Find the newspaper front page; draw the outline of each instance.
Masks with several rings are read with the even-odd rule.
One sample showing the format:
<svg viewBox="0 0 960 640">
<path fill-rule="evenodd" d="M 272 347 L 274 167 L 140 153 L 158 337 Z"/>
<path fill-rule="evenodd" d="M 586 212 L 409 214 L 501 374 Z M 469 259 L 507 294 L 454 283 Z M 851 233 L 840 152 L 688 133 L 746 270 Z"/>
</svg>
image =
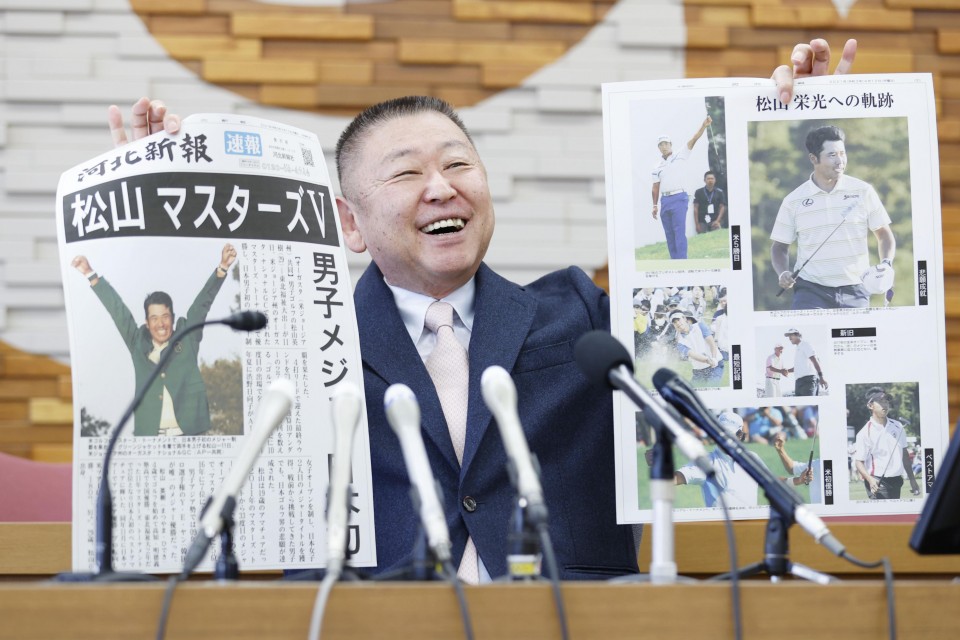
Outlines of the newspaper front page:
<svg viewBox="0 0 960 640">
<path fill-rule="evenodd" d="M 831 76 L 799 81 L 793 102 L 781 104 L 770 80 L 688 80 L 604 85 L 604 115 L 613 332 L 635 356 L 637 380 L 650 387 L 654 372 L 666 366 L 696 388 L 724 426 L 821 515 L 917 514 L 936 474 L 948 437 L 942 246 L 935 106 L 931 76 L 919 75 Z M 720 450 L 709 445 L 717 476 L 709 480 L 677 453 L 676 521 L 721 519 L 718 495 L 724 494 L 735 518 L 767 518 L 769 505 L 758 485 Z M 633 405 L 616 394 L 618 517 L 622 522 L 650 522 L 649 466 L 654 434 Z"/>
<path fill-rule="evenodd" d="M 297 391 L 291 412 L 267 443 L 246 484 L 235 513 L 235 547 L 241 570 L 323 567 L 326 562 L 325 504 L 330 458 L 334 450 L 329 398 L 339 383 L 349 381 L 364 388 L 351 285 L 328 171 L 316 135 L 288 126 L 256 118 L 203 113 L 186 119 L 176 137 L 161 132 L 113 150 L 62 174 L 58 190 L 57 220 L 71 352 L 75 414 L 73 524 L 73 569 L 86 571 L 94 566 L 95 505 L 107 436 L 161 354 L 172 348 L 176 353 L 123 431 L 111 462 L 110 481 L 114 498 L 114 564 L 119 571 L 176 572 L 197 529 L 198 512 L 224 479 L 252 427 L 260 400 L 274 379 L 291 379 Z M 364 414 L 354 442 L 349 549 L 354 567 L 376 565 L 369 443 Z M 239 310 L 261 310 L 270 322 L 261 332 L 243 333 L 215 324 L 182 336 L 178 333 L 189 324 L 221 318 Z M 209 568 L 219 546 L 215 541 L 203 567 Z"/>
</svg>

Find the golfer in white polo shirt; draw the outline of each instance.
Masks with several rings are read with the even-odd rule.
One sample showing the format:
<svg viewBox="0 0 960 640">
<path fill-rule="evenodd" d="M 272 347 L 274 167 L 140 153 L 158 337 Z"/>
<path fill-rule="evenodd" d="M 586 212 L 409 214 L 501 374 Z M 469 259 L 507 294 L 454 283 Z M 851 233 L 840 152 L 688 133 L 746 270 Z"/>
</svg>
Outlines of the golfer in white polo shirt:
<svg viewBox="0 0 960 640">
<path fill-rule="evenodd" d="M 845 308 L 869 307 L 871 295 L 861 282 L 867 273 L 891 270 L 896 248 L 896 240 L 890 227 L 891 219 L 871 184 L 845 174 L 847 163 L 844 132 L 836 126 L 825 126 L 809 131 L 805 143 L 813 169 L 810 179 L 788 195 L 781 204 L 771 236 L 771 261 L 782 288 L 793 289 L 792 309 Z M 868 232 L 873 232 L 878 242 L 879 264 L 871 268 L 869 259 Z M 789 248 L 797 242 L 797 256 L 794 269 L 790 269 Z"/>
</svg>

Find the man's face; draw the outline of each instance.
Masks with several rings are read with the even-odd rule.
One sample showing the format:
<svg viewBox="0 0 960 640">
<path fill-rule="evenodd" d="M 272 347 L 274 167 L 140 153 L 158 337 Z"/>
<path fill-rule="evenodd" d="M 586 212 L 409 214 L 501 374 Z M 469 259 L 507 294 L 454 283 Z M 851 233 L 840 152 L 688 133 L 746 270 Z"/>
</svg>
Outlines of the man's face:
<svg viewBox="0 0 960 640">
<path fill-rule="evenodd" d="M 800 336 L 796 334 L 789 334 L 791 335 L 787 336 L 790 342 L 795 345 L 798 344 L 801 340 Z"/>
<path fill-rule="evenodd" d="M 679 318 L 672 321 L 674 327 L 680 334 L 686 335 L 690 330 L 688 322 L 684 319 L 679 319 Z"/>
<path fill-rule="evenodd" d="M 846 165 L 846 155 L 844 141 L 827 141 L 823 145 L 820 155 L 815 159 L 811 153 L 814 175 L 822 180 L 831 181 L 835 181 L 844 173 Z"/>
<path fill-rule="evenodd" d="M 669 157 L 672 153 L 672 143 L 667 141 L 658 143 L 658 148 L 660 152 L 664 158 Z"/>
<path fill-rule="evenodd" d="M 347 246 L 356 253 L 368 250 L 390 284 L 437 298 L 445 296 L 468 281 L 475 273 L 488 247 L 494 228 L 494 213 L 485 170 L 476 151 L 461 130 L 445 116 L 433 111 L 389 120 L 366 132 L 351 163 L 350 176 L 341 177 L 344 195 L 338 202 Z"/>
<path fill-rule="evenodd" d="M 716 184 L 716 177 L 712 174 L 708 174 L 705 178 L 704 182 L 707 190 L 712 191 Z"/>
<path fill-rule="evenodd" d="M 885 418 L 889 412 L 890 408 L 890 401 L 886 394 L 881 394 L 880 396 L 875 396 L 868 406 L 875 418 Z"/>
<path fill-rule="evenodd" d="M 778 357 L 780 357 L 783 351 L 783 347 L 776 347 L 774 351 L 775 355 Z"/>
<path fill-rule="evenodd" d="M 172 334 L 173 320 L 173 316 L 170 308 L 163 304 L 150 304 L 147 308 L 147 313 L 146 322 L 148 330 L 152 338 L 156 343 L 161 344 L 167 342 Z"/>
</svg>

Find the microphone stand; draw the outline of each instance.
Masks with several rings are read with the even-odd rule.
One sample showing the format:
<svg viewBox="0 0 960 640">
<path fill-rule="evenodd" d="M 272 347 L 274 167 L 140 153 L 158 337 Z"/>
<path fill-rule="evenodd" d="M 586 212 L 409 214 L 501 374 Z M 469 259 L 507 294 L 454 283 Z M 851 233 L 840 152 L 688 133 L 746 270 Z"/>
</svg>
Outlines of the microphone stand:
<svg viewBox="0 0 960 640">
<path fill-rule="evenodd" d="M 657 440 L 653 448 L 653 463 L 650 468 L 650 493 L 652 504 L 652 534 L 651 561 L 649 574 L 651 582 L 655 584 L 674 584 L 677 579 L 677 566 L 675 561 L 674 544 L 673 508 L 676 491 L 674 461 L 672 449 L 672 439 L 669 432 L 658 420 L 653 420 Z M 645 411 L 645 416 L 650 423 L 649 417 Z"/>
<path fill-rule="evenodd" d="M 146 394 L 176 351 L 173 347 L 174 343 L 192 332 L 211 324 L 229 324 L 242 314 L 236 314 L 226 319 L 210 320 L 188 326 L 178 334 L 171 336 L 168 346 L 144 383 L 110 434 L 103 462 L 96 506 L 96 524 L 95 535 L 96 545 L 95 558 L 97 569 L 93 572 L 67 573 L 57 575 L 54 580 L 66 582 L 140 582 L 158 580 L 155 576 L 137 572 L 114 572 L 112 557 L 113 521 L 113 502 L 109 482 L 109 467 L 116 444 L 124 427 L 135 410 L 141 403 Z"/>
<path fill-rule="evenodd" d="M 738 578 L 750 577 L 764 573 L 768 575 L 771 583 L 779 583 L 787 574 L 818 584 L 827 584 L 838 582 L 837 578 L 815 570 L 802 564 L 793 562 L 789 558 L 789 528 L 794 522 L 793 518 L 786 516 L 771 506 L 770 515 L 766 527 L 764 545 L 764 560 L 739 568 L 736 572 Z M 724 581 L 732 578 L 731 571 L 709 579 L 713 581 Z"/>
<path fill-rule="evenodd" d="M 221 514 L 223 527 L 219 535 L 221 550 L 220 554 L 215 563 L 213 577 L 218 580 L 237 580 L 239 576 L 239 563 L 234 552 L 233 533 L 235 522 L 233 515 L 236 505 L 236 500 L 232 497 L 228 497 L 225 502 Z M 213 501 L 213 496 L 209 496 L 201 516 Z"/>
<path fill-rule="evenodd" d="M 542 554 L 541 531 L 546 532 L 547 518 L 547 508 L 543 505 L 533 505 L 518 493 L 516 507 L 511 518 L 507 539 L 508 552 L 506 557 L 509 579 L 515 581 L 531 581 L 541 579 Z M 514 460 L 509 460 L 507 464 L 508 474 L 515 489 L 518 487 L 518 474 Z M 531 454 L 531 461 L 538 477 L 540 473 L 539 464 L 535 455 Z"/>
</svg>

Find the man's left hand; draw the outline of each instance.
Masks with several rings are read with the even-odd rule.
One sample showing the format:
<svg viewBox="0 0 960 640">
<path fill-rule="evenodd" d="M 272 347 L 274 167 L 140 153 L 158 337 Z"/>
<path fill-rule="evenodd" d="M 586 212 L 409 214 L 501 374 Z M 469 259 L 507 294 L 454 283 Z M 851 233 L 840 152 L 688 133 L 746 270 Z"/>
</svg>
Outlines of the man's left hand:
<svg viewBox="0 0 960 640">
<path fill-rule="evenodd" d="M 223 248 L 221 255 L 220 268 L 226 272 L 236 259 L 237 253 L 233 245 L 226 243 Z"/>
<path fill-rule="evenodd" d="M 777 87 L 777 93 L 782 103 L 789 104 L 793 97 L 794 79 L 799 78 L 824 75 L 828 73 L 831 55 L 829 45 L 826 40 L 818 38 L 813 40 L 808 44 L 800 43 L 794 47 L 791 57 L 792 66 L 782 65 L 774 70 L 772 77 Z M 840 60 L 833 74 L 845 74 L 850 72 L 856 55 L 857 41 L 851 38 L 845 44 Z"/>
</svg>

